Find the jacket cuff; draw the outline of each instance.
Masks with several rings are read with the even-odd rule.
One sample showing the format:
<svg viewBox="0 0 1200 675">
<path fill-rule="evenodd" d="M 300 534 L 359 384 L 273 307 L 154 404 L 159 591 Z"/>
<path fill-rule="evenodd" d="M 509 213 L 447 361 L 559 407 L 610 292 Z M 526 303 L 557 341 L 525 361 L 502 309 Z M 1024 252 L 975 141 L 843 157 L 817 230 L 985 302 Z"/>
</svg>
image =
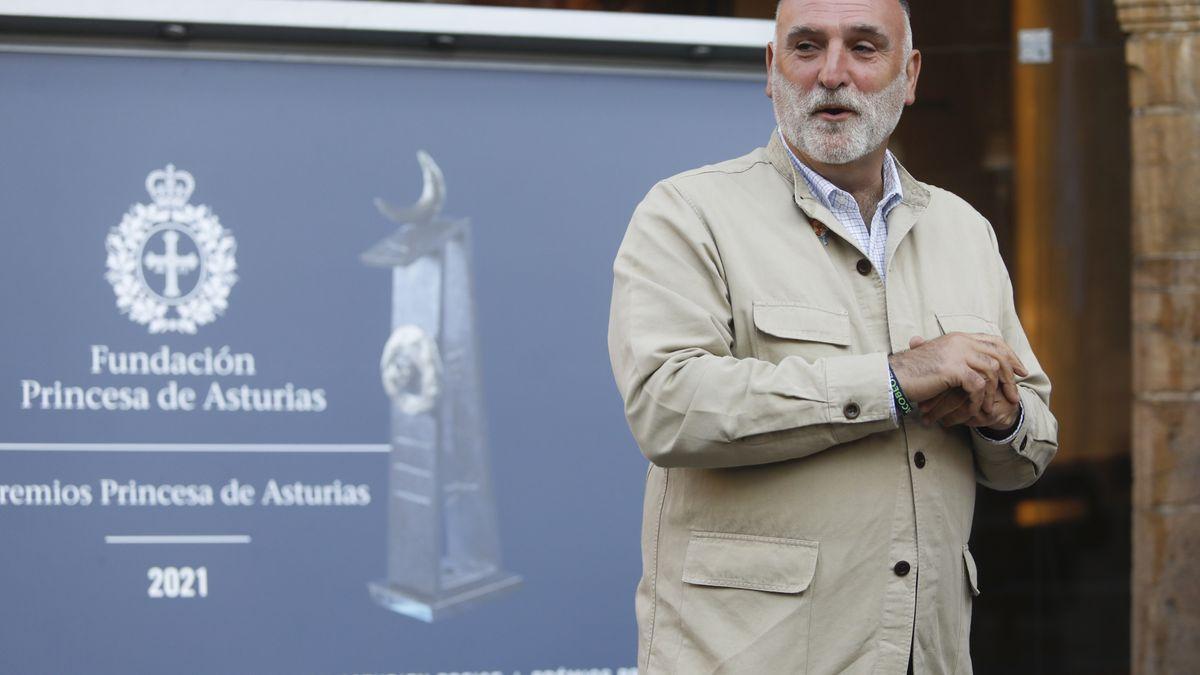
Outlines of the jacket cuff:
<svg viewBox="0 0 1200 675">
<path fill-rule="evenodd" d="M 880 431 L 897 428 L 899 423 L 892 413 L 892 394 L 887 382 L 887 356 L 881 353 L 825 358 L 827 417 L 834 426 L 834 434 L 839 441 L 861 438 L 864 432 Z M 844 432 L 839 430 L 847 426 L 855 427 Z M 869 431 L 860 425 L 869 425 Z"/>
<path fill-rule="evenodd" d="M 1012 432 L 1003 437 L 999 437 L 999 433 L 991 429 L 983 427 L 972 427 L 973 431 L 986 441 L 1000 445 L 1010 445 L 1020 432 L 1025 424 L 1025 413 L 1023 403 L 1019 403 L 1019 418 L 1012 428 Z"/>
<path fill-rule="evenodd" d="M 1025 387 L 1018 387 L 1021 398 L 1021 420 L 1016 430 L 1008 438 L 997 440 L 988 438 L 973 427 L 974 446 L 976 450 L 992 460 L 1000 460 L 1011 459 L 1015 455 L 1023 457 L 1032 461 L 1026 450 L 1030 447 L 1032 439 L 1030 433 L 1031 421 L 1027 414 L 1030 409 L 1030 403 L 1025 400 L 1027 396 L 1037 399 L 1037 393 Z"/>
</svg>

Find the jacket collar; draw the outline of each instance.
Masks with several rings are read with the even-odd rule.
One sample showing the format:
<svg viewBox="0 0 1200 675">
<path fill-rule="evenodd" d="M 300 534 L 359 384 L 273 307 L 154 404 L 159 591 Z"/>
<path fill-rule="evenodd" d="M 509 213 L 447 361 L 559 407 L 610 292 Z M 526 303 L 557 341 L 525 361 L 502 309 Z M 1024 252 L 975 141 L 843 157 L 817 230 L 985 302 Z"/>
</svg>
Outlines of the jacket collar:
<svg viewBox="0 0 1200 675">
<path fill-rule="evenodd" d="M 777 127 L 772 132 L 766 150 L 767 159 L 792 187 L 795 202 L 809 220 L 819 222 L 856 248 L 858 244 L 856 238 L 849 235 L 837 219 L 812 193 L 806 180 L 797 175 L 797 171 L 791 160 L 789 149 L 784 145 Z M 919 216 L 929 204 L 930 194 L 926 188 L 912 177 L 897 159 L 896 165 L 904 198 L 888 217 L 888 231 L 887 257 L 889 264 L 892 255 L 902 239 L 915 224 Z"/>
<path fill-rule="evenodd" d="M 802 201 L 816 199 L 803 177 L 796 175 L 796 170 L 790 158 L 789 149 L 783 144 L 778 128 L 772 131 L 766 150 L 768 160 L 792 186 L 797 204 L 803 206 Z M 917 181 L 909 173 L 900 162 L 896 160 L 903 196 L 903 203 L 919 210 L 924 208 L 929 204 L 930 193 Z"/>
</svg>

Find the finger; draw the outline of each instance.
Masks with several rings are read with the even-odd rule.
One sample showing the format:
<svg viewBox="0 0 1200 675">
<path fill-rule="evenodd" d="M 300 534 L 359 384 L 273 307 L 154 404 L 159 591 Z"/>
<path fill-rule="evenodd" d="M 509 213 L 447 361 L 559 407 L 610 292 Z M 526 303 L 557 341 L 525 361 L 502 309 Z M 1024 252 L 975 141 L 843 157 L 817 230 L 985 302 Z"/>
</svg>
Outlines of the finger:
<svg viewBox="0 0 1200 675">
<path fill-rule="evenodd" d="M 942 403 L 950 393 L 950 390 L 945 390 L 932 398 L 917 404 L 917 407 L 920 423 L 927 426 L 932 424 L 929 414 L 936 409 L 938 405 Z"/>
<path fill-rule="evenodd" d="M 995 399 L 994 387 L 988 386 L 982 393 L 979 399 L 978 406 L 975 413 L 969 416 L 976 416 L 985 417 L 990 416 L 994 405 L 994 397 Z"/>
<path fill-rule="evenodd" d="M 988 416 L 981 414 L 965 422 L 967 426 L 983 428 L 988 428 L 1000 426 L 1003 422 L 1007 412 L 1000 410 L 996 410 L 992 415 Z"/>
<path fill-rule="evenodd" d="M 1012 352 L 1003 342 L 998 345 L 992 345 L 996 351 L 995 356 L 999 357 L 1000 369 L 1000 380 L 998 384 L 1001 395 L 1011 403 L 1016 404 L 1020 402 L 1019 392 L 1016 385 L 1016 379 L 1021 374 L 1014 369 L 1014 363 L 1016 368 L 1021 368 L 1019 361 Z"/>
<path fill-rule="evenodd" d="M 989 340 L 990 336 L 977 334 L 972 336 L 976 352 L 987 357 L 995 362 L 991 371 L 994 375 L 997 382 L 1011 381 L 1015 382 L 1012 366 L 1008 355 L 1009 351 L 998 347 Z"/>
<path fill-rule="evenodd" d="M 998 383 L 999 394 L 1013 404 L 1019 403 L 1020 398 L 1016 383 L 1017 374 L 1011 367 L 1009 363 L 1002 359 L 1001 362 L 1001 379 Z"/>
<path fill-rule="evenodd" d="M 1019 377 L 1027 377 L 1029 374 L 1028 370 L 1019 357 L 1007 342 L 1001 338 L 997 336 L 986 334 L 971 334 L 976 338 L 986 342 L 1002 353 L 1012 369 Z"/>
<path fill-rule="evenodd" d="M 950 390 L 948 389 L 927 401 L 923 401 L 917 406 L 921 417 L 923 422 L 929 423 L 929 414 L 937 409 L 938 405 L 940 407 L 950 394 Z"/>
<path fill-rule="evenodd" d="M 969 407 L 968 403 L 964 403 L 963 405 L 948 414 L 938 422 L 942 427 L 947 428 L 960 424 L 965 419 L 969 419 Z"/>
<path fill-rule="evenodd" d="M 1021 420 L 1021 407 L 1018 405 L 1009 408 L 996 418 L 992 426 L 1000 425 L 1003 429 L 1009 429 Z"/>
<path fill-rule="evenodd" d="M 983 417 L 982 413 L 978 415 L 971 415 L 967 405 L 963 405 L 945 416 L 941 421 L 942 426 L 947 427 L 959 425 L 974 419 Z"/>
<path fill-rule="evenodd" d="M 910 349 L 914 349 L 920 346 L 925 343 L 925 339 L 920 336 L 913 336 L 910 340 L 909 345 Z"/>
<path fill-rule="evenodd" d="M 999 361 L 985 350 L 981 350 L 973 352 L 969 352 L 966 356 L 964 360 L 967 366 L 973 370 L 985 381 L 984 384 L 989 387 L 994 387 L 999 380 L 1001 371 Z"/>
<path fill-rule="evenodd" d="M 1011 362 L 1000 353 L 1001 358 L 997 359 L 1000 366 L 999 379 L 997 382 L 997 393 L 1003 396 L 1006 385 L 1011 385 L 1015 386 L 1015 382 L 1016 376 L 1012 368 Z"/>
<path fill-rule="evenodd" d="M 934 407 L 950 394 L 951 390 L 946 390 L 927 400 L 917 403 L 917 407 L 922 413 L 926 412 Z"/>
<path fill-rule="evenodd" d="M 970 400 L 968 395 L 960 390 L 955 390 L 944 395 L 937 405 L 931 408 L 924 416 L 928 423 L 934 423 L 938 422 L 947 415 L 957 410 Z"/>
<path fill-rule="evenodd" d="M 991 415 L 978 415 L 967 422 L 970 426 L 981 427 L 1009 427 L 1016 419 L 1019 408 L 1019 404 L 1009 404 L 1003 400 L 999 400 Z"/>
<path fill-rule="evenodd" d="M 1005 398 L 1011 403 L 1015 405 L 1020 404 L 1020 395 L 1018 387 L 1015 383 L 1004 383 L 1003 388 Z"/>
<path fill-rule="evenodd" d="M 1006 352 L 1010 359 L 1014 371 L 1021 377 L 1027 377 L 1029 373 L 1028 369 L 1020 358 L 1008 343 L 999 338 L 994 338 L 996 344 Z"/>
<path fill-rule="evenodd" d="M 968 399 L 965 403 L 970 416 L 977 415 L 981 407 L 983 398 L 989 386 L 989 380 L 983 373 L 987 372 L 989 357 L 982 356 L 975 352 L 968 352 L 964 363 L 960 365 L 953 379 L 958 380 L 950 384 L 957 385 L 967 395 Z M 975 366 L 970 365 L 973 361 Z"/>
<path fill-rule="evenodd" d="M 975 349 L 985 353 L 997 360 L 1001 368 L 1019 374 L 1026 372 L 1020 360 L 1007 344 L 1000 338 L 986 334 L 974 333 L 968 335 Z"/>
<path fill-rule="evenodd" d="M 993 336 L 987 336 L 991 338 L 988 342 L 992 347 L 1000 365 L 1000 380 L 998 384 L 1002 395 L 1014 404 L 1019 403 L 1019 394 L 1016 388 L 1016 378 L 1018 374 L 1014 368 L 1023 368 L 1019 360 L 1006 343 Z"/>
<path fill-rule="evenodd" d="M 962 389 L 968 394 L 968 400 L 965 405 L 969 406 L 970 416 L 978 415 L 982 404 L 983 396 L 986 395 L 989 384 L 989 380 L 982 375 L 981 373 L 970 367 L 964 367 L 960 377 Z"/>
<path fill-rule="evenodd" d="M 970 407 L 964 405 L 949 413 L 946 417 L 942 418 L 942 426 L 953 426 L 964 423 L 972 419 L 987 419 L 991 418 L 991 410 L 996 407 L 994 400 L 997 394 L 989 392 L 985 400 L 978 413 L 971 414 Z"/>
</svg>

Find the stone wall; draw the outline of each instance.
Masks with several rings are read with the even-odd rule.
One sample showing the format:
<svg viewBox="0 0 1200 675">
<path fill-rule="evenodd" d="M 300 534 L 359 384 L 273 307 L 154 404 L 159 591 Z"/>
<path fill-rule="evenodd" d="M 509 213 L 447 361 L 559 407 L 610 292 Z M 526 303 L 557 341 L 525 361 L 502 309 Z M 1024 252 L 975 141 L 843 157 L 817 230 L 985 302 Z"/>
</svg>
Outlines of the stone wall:
<svg viewBox="0 0 1200 675">
<path fill-rule="evenodd" d="M 1133 155 L 1132 299 L 1133 305 L 1133 466 L 1134 470 L 1132 616 L 1133 672 L 1139 674 L 1200 673 L 1200 0 L 1115 0 L 1123 29 L 1130 33 L 1125 54 L 1130 67 Z"/>
</svg>

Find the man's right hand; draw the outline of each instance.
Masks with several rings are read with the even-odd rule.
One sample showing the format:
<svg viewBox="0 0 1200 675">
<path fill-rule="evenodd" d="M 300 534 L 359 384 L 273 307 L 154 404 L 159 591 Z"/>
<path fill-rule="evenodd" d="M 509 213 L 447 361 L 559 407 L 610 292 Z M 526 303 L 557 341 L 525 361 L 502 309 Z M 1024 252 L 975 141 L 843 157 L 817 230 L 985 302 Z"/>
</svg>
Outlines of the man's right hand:
<svg viewBox="0 0 1200 675">
<path fill-rule="evenodd" d="M 1015 405 L 1020 399 L 1014 378 L 1027 376 L 1028 372 L 1017 356 L 1000 337 L 984 334 L 950 333 L 931 340 L 915 337 L 910 342 L 910 350 L 890 355 L 888 359 L 898 383 L 909 399 L 916 403 L 927 401 L 951 389 L 959 388 L 968 395 L 967 410 L 972 418 L 981 411 L 990 416 L 994 396 L 1002 395 Z"/>
</svg>

